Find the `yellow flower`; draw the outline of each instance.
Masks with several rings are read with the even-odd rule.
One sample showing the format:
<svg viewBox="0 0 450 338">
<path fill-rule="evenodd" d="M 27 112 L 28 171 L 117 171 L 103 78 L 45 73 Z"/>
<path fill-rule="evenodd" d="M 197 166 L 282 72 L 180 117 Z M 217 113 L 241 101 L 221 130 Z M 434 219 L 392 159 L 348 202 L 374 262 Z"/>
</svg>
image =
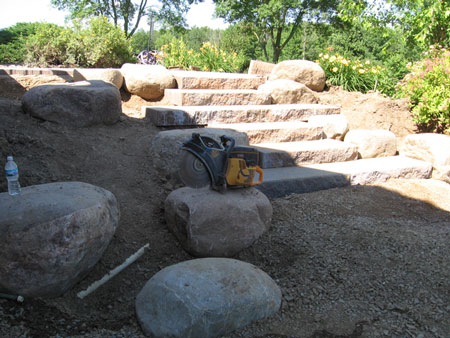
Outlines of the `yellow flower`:
<svg viewBox="0 0 450 338">
<path fill-rule="evenodd" d="M 320 59 L 323 55 L 323 53 L 320 53 L 319 55 Z"/>
<path fill-rule="evenodd" d="M 336 73 L 338 70 L 338 69 L 339 68 L 335 67 L 331 70 Z"/>
<path fill-rule="evenodd" d="M 356 66 L 352 66 L 352 69 L 355 70 L 356 70 L 357 67 Z"/>
<path fill-rule="evenodd" d="M 370 60 L 366 60 L 365 64 L 368 65 L 370 64 Z"/>
<path fill-rule="evenodd" d="M 329 57 L 328 53 L 327 55 L 326 53 L 323 57 L 324 59 L 328 59 Z"/>
<path fill-rule="evenodd" d="M 336 59 L 336 57 L 335 56 L 331 56 L 330 61 L 330 62 L 334 62 Z"/>
<path fill-rule="evenodd" d="M 346 59 L 344 59 L 340 62 L 346 66 L 350 65 L 349 64 L 349 61 Z"/>
<path fill-rule="evenodd" d="M 357 71 L 361 74 L 365 73 L 365 70 L 361 68 L 362 69 L 360 69 Z"/>
</svg>

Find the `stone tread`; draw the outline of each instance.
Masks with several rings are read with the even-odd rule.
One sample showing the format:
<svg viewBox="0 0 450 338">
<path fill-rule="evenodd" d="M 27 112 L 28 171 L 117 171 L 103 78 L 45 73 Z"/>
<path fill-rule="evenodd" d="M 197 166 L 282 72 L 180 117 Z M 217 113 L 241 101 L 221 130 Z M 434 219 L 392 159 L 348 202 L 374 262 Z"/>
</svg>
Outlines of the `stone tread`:
<svg viewBox="0 0 450 338">
<path fill-rule="evenodd" d="M 0 70 L 0 75 L 57 75 L 66 75 L 73 76 L 74 68 L 40 68 L 34 67 L 36 68 L 22 67 L 2 67 Z"/>
<path fill-rule="evenodd" d="M 324 138 L 322 127 L 316 125 L 316 127 L 305 122 L 297 121 L 293 121 L 291 122 L 265 122 L 243 123 L 234 123 L 230 124 L 220 123 L 214 123 L 208 124 L 208 128 L 215 128 L 232 129 L 237 131 L 244 132 L 248 135 L 250 143 L 277 142 L 286 142 L 310 140 L 316 140 Z"/>
<path fill-rule="evenodd" d="M 269 94 L 253 89 L 165 89 L 164 95 L 168 102 L 173 105 L 182 106 L 191 105 L 195 106 L 208 105 L 258 105 L 271 104 L 271 98 Z"/>
<path fill-rule="evenodd" d="M 256 187 L 271 198 L 280 197 L 294 193 L 305 193 L 350 185 L 380 183 L 392 178 L 419 179 L 430 178 L 432 167 L 430 163 L 401 156 L 385 157 L 344 162 L 306 165 L 299 167 L 290 167 L 267 169 L 264 170 L 264 179 L 262 184 Z"/>
<path fill-rule="evenodd" d="M 290 142 L 270 143 L 250 144 L 260 151 L 260 165 L 262 169 L 286 167 L 311 163 L 323 163 L 349 161 L 356 160 L 358 155 L 357 146 L 347 143 L 331 139 L 321 139 L 323 140 L 302 141 Z"/>
<path fill-rule="evenodd" d="M 177 126 L 202 125 L 210 123 L 239 123 L 262 122 L 293 121 L 307 121 L 310 116 L 319 115 L 331 115 L 340 114 L 340 107 L 333 105 L 309 104 L 280 104 L 274 105 L 271 104 L 267 105 L 247 105 L 217 106 L 146 106 L 142 107 L 142 115 L 148 117 L 157 126 Z"/>
<path fill-rule="evenodd" d="M 265 78 L 257 75 L 233 73 L 207 72 L 192 71 L 170 70 L 171 74 L 175 77 L 179 89 L 256 89 L 260 85 L 265 82 Z"/>
</svg>

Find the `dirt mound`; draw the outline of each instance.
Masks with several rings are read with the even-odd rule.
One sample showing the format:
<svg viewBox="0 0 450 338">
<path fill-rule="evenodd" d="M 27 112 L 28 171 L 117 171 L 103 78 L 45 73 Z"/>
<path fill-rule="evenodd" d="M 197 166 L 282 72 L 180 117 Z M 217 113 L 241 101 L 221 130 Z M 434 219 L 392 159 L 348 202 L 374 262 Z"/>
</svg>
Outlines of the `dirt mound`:
<svg viewBox="0 0 450 338">
<path fill-rule="evenodd" d="M 356 186 L 273 199 L 274 215 L 271 228 L 251 247 L 238 254 L 235 258 L 254 264 L 274 278 L 283 291 L 282 310 L 272 318 L 261 320 L 234 333 L 228 337 L 406 337 L 445 337 L 450 331 L 450 282 L 449 211 L 444 205 L 429 204 L 448 197 L 448 188 L 429 186 L 433 181 L 419 181 L 409 193 L 410 182 L 399 183 L 397 191 L 387 190 L 388 186 Z M 175 238 L 167 229 L 163 215 L 163 202 L 172 189 L 153 169 L 150 148 L 152 139 L 158 131 L 147 119 L 130 117 L 135 113 L 139 115 L 141 100 L 129 96 L 124 102 L 126 115 L 115 125 L 75 129 L 38 120 L 23 113 L 19 101 L 0 99 L 0 159 L 13 154 L 19 166 L 21 184 L 25 186 L 58 181 L 82 181 L 102 187 L 114 193 L 118 200 L 121 212 L 119 228 L 104 255 L 87 277 L 61 298 L 27 300 L 22 304 L 0 298 L 0 337 L 144 337 L 135 317 L 134 299 L 149 278 L 164 267 L 193 258 L 182 250 Z M 352 127 L 387 127 L 399 136 L 412 129 L 408 121 L 399 115 L 400 105 L 373 94 L 363 95 L 333 89 L 321 95 L 321 101 L 342 105 Z M 118 265 L 146 243 L 151 245 L 140 259 L 82 301 L 75 295 Z M 7 191 L 6 180 L 0 180 L 0 192 Z M 418 200 L 423 195 L 430 196 L 428 201 Z M 398 191 L 407 191 L 404 197 Z"/>
</svg>

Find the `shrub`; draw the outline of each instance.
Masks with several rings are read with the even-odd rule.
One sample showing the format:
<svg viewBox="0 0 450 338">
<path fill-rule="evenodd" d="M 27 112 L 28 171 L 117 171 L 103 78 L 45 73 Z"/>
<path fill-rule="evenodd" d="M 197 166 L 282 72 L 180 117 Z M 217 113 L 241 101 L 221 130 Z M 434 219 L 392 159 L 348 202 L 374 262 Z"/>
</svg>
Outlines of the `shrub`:
<svg viewBox="0 0 450 338">
<path fill-rule="evenodd" d="M 26 38 L 30 35 L 34 34 L 38 27 L 43 24 L 39 23 L 18 23 L 13 26 L 0 30 L 0 63 L 9 64 L 18 64 L 23 63 L 26 51 L 25 46 Z"/>
<path fill-rule="evenodd" d="M 361 61 L 356 59 L 346 58 L 337 53 L 335 54 L 328 53 L 333 49 L 329 47 L 328 52 L 319 54 L 319 60 L 315 61 L 318 62 L 324 70 L 326 74 L 327 80 L 330 84 L 342 86 L 344 90 L 351 91 L 358 91 L 366 94 L 369 91 L 378 91 L 386 95 L 393 95 L 395 83 L 390 78 L 385 68 L 378 65 L 373 65 L 370 60 Z"/>
<path fill-rule="evenodd" d="M 429 51 L 425 53 L 425 58 L 413 64 L 407 65 L 410 72 L 398 85 L 398 96 L 408 97 L 411 105 L 414 120 L 421 131 L 444 133 L 450 133 L 450 50 L 438 47 L 431 46 Z"/>
</svg>

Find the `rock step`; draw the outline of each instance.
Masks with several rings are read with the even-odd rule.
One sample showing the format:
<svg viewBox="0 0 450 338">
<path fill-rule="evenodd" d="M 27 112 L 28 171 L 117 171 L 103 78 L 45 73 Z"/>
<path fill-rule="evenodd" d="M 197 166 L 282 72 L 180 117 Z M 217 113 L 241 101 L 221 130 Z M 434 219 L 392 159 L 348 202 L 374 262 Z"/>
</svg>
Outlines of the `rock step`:
<svg viewBox="0 0 450 338">
<path fill-rule="evenodd" d="M 281 104 L 273 105 L 244 105 L 222 106 L 185 106 L 181 107 L 173 106 L 146 106 L 142 107 L 142 115 L 148 117 L 157 126 L 164 127 L 202 125 L 210 123 L 238 123 L 261 122 L 292 121 L 307 121 L 311 116 L 320 115 L 333 115 L 340 114 L 340 107 L 332 105 L 310 104 Z"/>
<path fill-rule="evenodd" d="M 192 71 L 170 70 L 171 74 L 175 77 L 179 89 L 257 89 L 259 85 L 263 84 L 265 81 L 264 77 L 257 75 L 233 73 L 209 72 Z"/>
<path fill-rule="evenodd" d="M 356 145 L 330 139 L 321 139 L 323 140 L 304 141 L 290 142 L 272 143 L 250 144 L 260 152 L 260 167 L 264 169 L 285 167 L 289 167 L 298 165 L 316 163 L 321 163 L 340 162 L 356 160 L 358 156 L 358 150 Z"/>
<path fill-rule="evenodd" d="M 214 123 L 208 124 L 208 128 L 223 129 L 232 129 L 241 132 L 245 132 L 248 136 L 250 143 L 284 142 L 315 140 L 324 139 L 323 127 L 316 125 L 312 125 L 305 122 L 291 121 L 293 122 L 266 122 L 244 123 L 225 124 L 223 123 Z"/>
<path fill-rule="evenodd" d="M 208 105 L 206 106 L 217 105 L 262 105 L 271 104 L 272 100 L 270 94 L 252 89 L 165 89 L 165 97 L 170 104 L 180 106 L 201 106 Z"/>
<path fill-rule="evenodd" d="M 364 184 L 370 184 L 384 182 L 391 178 L 420 179 L 431 178 L 432 167 L 430 163 L 401 156 L 393 156 L 391 157 L 385 157 L 344 162 L 306 165 L 299 167 L 290 167 L 267 169 L 264 170 L 264 180 L 262 184 L 256 187 L 269 197 L 274 198 L 283 196 L 294 193 L 305 193 L 350 185 Z"/>
<path fill-rule="evenodd" d="M 73 76 L 73 68 L 40 68 L 34 67 L 36 68 L 22 67 L 2 67 L 0 70 L 0 75 L 48 75 L 46 76 L 54 75 Z"/>
</svg>

